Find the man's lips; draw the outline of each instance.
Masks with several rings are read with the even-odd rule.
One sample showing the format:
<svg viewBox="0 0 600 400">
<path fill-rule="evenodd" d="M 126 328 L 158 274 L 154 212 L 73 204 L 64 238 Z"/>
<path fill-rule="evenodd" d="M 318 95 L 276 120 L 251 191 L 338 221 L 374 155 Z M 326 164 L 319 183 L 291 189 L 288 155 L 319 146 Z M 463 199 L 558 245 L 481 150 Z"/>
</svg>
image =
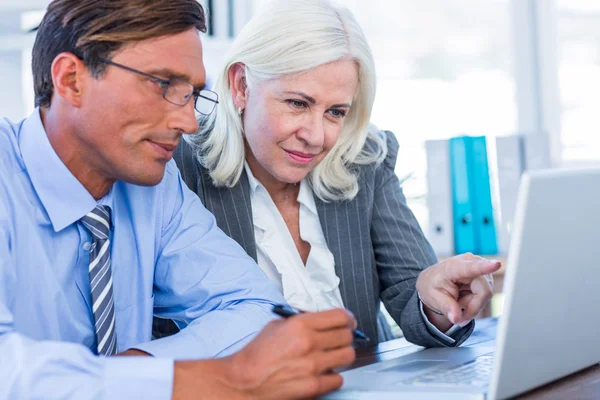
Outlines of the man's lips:
<svg viewBox="0 0 600 400">
<path fill-rule="evenodd" d="M 173 155 L 173 151 L 174 151 L 178 144 L 158 142 L 150 140 L 147 140 L 157 153 L 158 153 L 163 157 L 169 159 L 171 159 Z"/>
</svg>

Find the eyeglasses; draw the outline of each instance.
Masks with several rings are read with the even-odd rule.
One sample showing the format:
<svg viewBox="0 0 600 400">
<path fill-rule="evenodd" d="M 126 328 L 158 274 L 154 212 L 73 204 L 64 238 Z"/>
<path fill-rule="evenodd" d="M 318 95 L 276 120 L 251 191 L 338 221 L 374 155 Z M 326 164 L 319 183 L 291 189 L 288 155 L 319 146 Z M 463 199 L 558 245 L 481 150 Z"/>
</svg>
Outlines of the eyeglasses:
<svg viewBox="0 0 600 400">
<path fill-rule="evenodd" d="M 194 107 L 196 111 L 203 115 L 208 115 L 212 113 L 218 101 L 218 95 L 214 92 L 207 89 L 200 90 L 196 90 L 191 83 L 183 79 L 177 78 L 173 78 L 166 80 L 126 66 L 103 58 L 99 58 L 100 61 L 108 65 L 114 66 L 146 77 L 157 83 L 163 90 L 163 98 L 170 103 L 180 106 L 185 106 L 193 96 L 194 100 Z"/>
</svg>

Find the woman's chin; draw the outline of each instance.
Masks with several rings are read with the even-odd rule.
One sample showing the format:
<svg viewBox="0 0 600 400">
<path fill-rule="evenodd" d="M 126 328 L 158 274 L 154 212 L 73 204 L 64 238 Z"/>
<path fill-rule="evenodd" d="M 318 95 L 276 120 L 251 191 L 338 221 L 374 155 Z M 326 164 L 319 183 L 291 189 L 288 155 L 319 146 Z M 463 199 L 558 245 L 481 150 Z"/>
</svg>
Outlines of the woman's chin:
<svg viewBox="0 0 600 400">
<path fill-rule="evenodd" d="M 278 174 L 277 179 L 282 182 L 291 184 L 295 184 L 300 182 L 307 177 L 309 173 L 312 168 L 307 170 L 300 173 L 298 172 L 300 171 L 291 171 L 288 173 Z"/>
</svg>

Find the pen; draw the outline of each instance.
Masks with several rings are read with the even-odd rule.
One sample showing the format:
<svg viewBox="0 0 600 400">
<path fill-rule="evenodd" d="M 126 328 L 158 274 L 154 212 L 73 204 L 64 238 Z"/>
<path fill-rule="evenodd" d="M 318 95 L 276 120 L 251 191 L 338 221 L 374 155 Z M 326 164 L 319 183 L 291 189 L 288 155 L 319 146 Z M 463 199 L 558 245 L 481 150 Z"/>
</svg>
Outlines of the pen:
<svg viewBox="0 0 600 400">
<path fill-rule="evenodd" d="M 288 318 L 299 313 L 304 313 L 304 311 L 297 311 L 286 305 L 274 305 L 272 311 L 276 314 L 284 318 Z M 365 342 L 369 342 L 370 340 L 366 335 L 359 330 L 355 329 L 353 332 L 354 338 Z"/>
</svg>

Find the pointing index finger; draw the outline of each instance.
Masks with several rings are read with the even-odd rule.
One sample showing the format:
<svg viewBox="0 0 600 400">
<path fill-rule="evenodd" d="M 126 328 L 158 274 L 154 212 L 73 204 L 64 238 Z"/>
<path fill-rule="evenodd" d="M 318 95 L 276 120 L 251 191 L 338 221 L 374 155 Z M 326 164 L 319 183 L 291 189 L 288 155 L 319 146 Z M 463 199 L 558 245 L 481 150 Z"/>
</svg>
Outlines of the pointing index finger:
<svg viewBox="0 0 600 400">
<path fill-rule="evenodd" d="M 452 264 L 452 267 L 449 272 L 451 280 L 458 281 L 466 279 L 471 280 L 482 275 L 494 273 L 501 268 L 501 264 L 498 260 L 477 259 L 475 260 L 458 260 Z"/>
</svg>

